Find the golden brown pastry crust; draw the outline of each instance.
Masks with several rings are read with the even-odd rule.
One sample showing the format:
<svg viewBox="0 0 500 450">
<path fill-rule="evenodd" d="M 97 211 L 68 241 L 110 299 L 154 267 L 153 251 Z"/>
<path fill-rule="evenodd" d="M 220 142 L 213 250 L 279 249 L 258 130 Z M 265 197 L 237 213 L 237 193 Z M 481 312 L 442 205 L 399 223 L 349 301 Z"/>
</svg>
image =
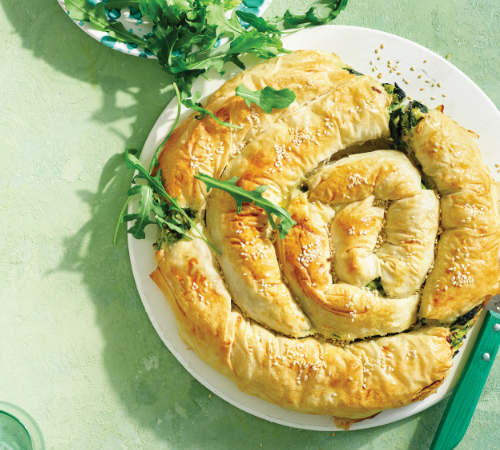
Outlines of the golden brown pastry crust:
<svg viewBox="0 0 500 450">
<path fill-rule="evenodd" d="M 201 120 L 196 120 L 194 113 L 180 125 L 165 144 L 159 159 L 159 169 L 168 174 L 165 178 L 165 187 L 168 193 L 178 199 L 179 203 L 189 205 L 196 210 L 202 208 L 205 202 L 206 188 L 193 176 L 199 170 L 218 179 L 230 156 L 239 151 L 282 116 L 293 111 L 322 94 L 353 80 L 355 76 L 342 69 L 343 64 L 337 56 L 327 52 L 311 51 L 298 51 L 284 57 L 279 57 L 268 60 L 240 74 L 226 82 L 224 86 L 209 97 L 204 106 L 221 120 L 244 126 L 242 130 L 235 130 L 220 125 L 208 116 Z M 287 108 L 279 110 L 273 109 L 270 115 L 256 107 L 249 108 L 241 97 L 236 96 L 235 89 L 240 84 L 251 90 L 260 90 L 267 86 L 277 89 L 289 88 L 296 93 L 296 101 Z"/>
<path fill-rule="evenodd" d="M 406 156 L 394 151 L 351 156 L 320 170 L 306 181 L 309 192 L 301 193 L 296 189 L 323 162 L 342 149 L 389 136 L 388 109 L 391 99 L 379 83 L 368 77 L 349 74 L 337 56 L 323 52 L 301 51 L 269 60 L 233 78 L 207 100 L 205 107 L 225 121 L 243 125 L 242 131 L 221 127 L 208 116 L 199 121 L 192 116 L 177 129 L 165 145 L 159 159 L 166 190 L 182 204 L 197 210 L 201 228 L 206 210 L 206 235 L 223 254 L 217 260 L 203 241 L 193 234 L 193 241 L 182 240 L 156 253 L 158 267 L 150 276 L 161 289 L 174 312 L 181 337 L 201 359 L 234 382 L 244 392 L 297 412 L 333 415 L 345 426 L 389 408 L 401 407 L 430 395 L 445 379 L 451 367 L 453 352 L 448 342 L 449 329 L 429 326 L 405 333 L 416 321 L 420 293 L 411 291 L 421 282 L 432 260 L 430 253 L 437 229 L 437 200 L 434 193 L 421 190 L 419 173 Z M 498 212 L 492 182 L 468 133 L 440 113 L 430 113 L 423 119 L 407 142 L 427 174 L 436 181 L 445 217 L 437 257 L 424 289 L 421 316 L 451 322 L 494 290 L 498 279 Z M 339 216 L 357 231 L 376 232 L 383 218 L 384 205 L 374 205 L 372 195 L 379 201 L 390 201 L 394 219 L 387 243 L 365 239 L 371 253 L 357 254 L 359 287 L 337 281 L 330 254 L 331 226 Z M 234 199 L 224 192 L 213 189 L 209 196 L 193 175 L 199 171 L 224 180 L 238 175 L 238 185 L 250 191 L 263 184 L 270 186 L 264 195 L 276 203 L 286 204 L 297 223 L 284 241 L 277 241 L 264 212 L 254 205 L 244 204 L 241 214 L 237 214 Z M 288 87 L 298 95 L 295 102 L 287 108 L 266 114 L 258 107 L 249 108 L 234 92 L 240 83 L 253 90 Z M 484 286 L 474 282 L 447 294 L 437 288 L 449 279 L 449 259 L 465 244 L 473 262 L 466 270 L 484 274 Z M 385 298 L 363 287 L 363 257 L 378 258 L 382 284 L 398 298 Z M 349 340 L 391 333 L 400 333 L 338 346 L 321 337 Z M 373 224 L 360 225 L 366 213 L 354 218 L 353 212 L 360 204 L 375 217 Z M 425 214 L 398 226 L 404 211 L 423 209 Z M 412 227 L 421 222 L 423 235 L 412 234 Z M 469 209 L 477 227 L 469 226 Z M 399 279 L 398 272 L 405 272 L 408 278 Z"/>
<path fill-rule="evenodd" d="M 271 187 L 263 195 L 278 203 L 284 198 L 285 194 L 322 161 L 330 155 L 356 142 L 379 138 L 388 133 L 387 111 L 390 101 L 388 94 L 378 88 L 372 89 L 377 83 L 367 77 L 356 77 L 334 90 L 330 91 L 289 114 L 284 114 L 280 120 L 258 136 L 241 151 L 229 164 L 221 179 L 228 179 L 238 175 L 238 185 L 250 191 L 263 184 Z M 283 281 L 272 239 L 266 230 L 267 222 L 266 215 L 258 208 L 252 205 L 245 207 L 241 214 L 237 214 L 234 199 L 227 193 L 217 190 L 209 197 L 207 209 L 207 228 L 213 244 L 223 252 L 218 259 L 236 303 L 244 312 L 258 322 L 284 334 L 299 337 L 314 333 L 309 322 Z"/>
<path fill-rule="evenodd" d="M 325 414 L 354 419 L 364 418 L 388 408 L 397 408 L 410 403 L 422 390 L 445 377 L 452 364 L 452 351 L 446 339 L 448 331 L 442 328 L 424 328 L 417 332 L 400 334 L 339 347 L 313 338 L 298 340 L 281 336 L 244 317 L 237 308 L 231 308 L 231 300 L 220 276 L 212 264 L 207 264 L 213 257 L 205 243 L 193 235 L 193 242 L 179 241 L 170 252 L 161 250 L 156 253 L 158 267 L 151 275 L 152 279 L 161 288 L 175 315 L 179 332 L 184 341 L 207 363 L 233 381 L 242 391 L 279 405 L 283 408 L 306 413 Z"/>
<path fill-rule="evenodd" d="M 408 140 L 408 144 L 421 164 L 424 172 L 434 181 L 441 196 L 442 222 L 443 233 L 440 238 L 434 268 L 430 274 L 424 289 L 420 313 L 421 317 L 438 320 L 444 323 L 452 323 L 459 317 L 484 301 L 485 297 L 497 293 L 500 274 L 498 259 L 500 240 L 500 223 L 496 187 L 481 159 L 480 151 L 471 133 L 461 127 L 441 112 L 433 111 L 424 116 Z"/>
<path fill-rule="evenodd" d="M 297 223 L 283 241 L 279 240 L 276 242 L 282 269 L 292 293 L 310 320 L 316 332 L 330 338 L 346 340 L 350 340 L 405 331 L 417 322 L 417 309 L 419 301 L 419 295 L 412 292 L 407 298 L 389 299 L 381 297 L 370 291 L 344 283 L 332 284 L 330 257 L 327 234 L 325 230 L 325 217 L 314 220 L 310 212 L 306 194 L 295 195 L 288 209 Z M 306 257 L 313 252 L 314 258 Z M 326 221 L 332 216 L 327 214 Z M 305 254 L 304 247 L 309 250 Z M 340 214 L 349 208 L 347 206 Z"/>
</svg>

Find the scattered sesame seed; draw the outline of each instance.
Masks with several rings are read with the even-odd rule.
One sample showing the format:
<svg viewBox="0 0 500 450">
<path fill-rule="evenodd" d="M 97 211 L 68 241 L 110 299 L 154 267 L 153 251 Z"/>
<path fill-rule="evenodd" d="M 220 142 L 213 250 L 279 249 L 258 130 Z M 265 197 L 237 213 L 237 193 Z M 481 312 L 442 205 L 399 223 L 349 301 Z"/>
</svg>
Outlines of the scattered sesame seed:
<svg viewBox="0 0 500 450">
<path fill-rule="evenodd" d="M 381 79 L 383 74 L 381 73 L 380 72 L 377 76 L 377 78 Z"/>
<path fill-rule="evenodd" d="M 211 394 L 210 395 L 209 393 L 208 398 L 211 399 Z"/>
<path fill-rule="evenodd" d="M 441 84 L 441 83 L 438 82 L 437 85 L 439 87 L 443 86 Z"/>
<path fill-rule="evenodd" d="M 409 81 L 407 79 L 403 79 L 403 81 L 406 83 L 404 84 L 409 84 Z"/>
<path fill-rule="evenodd" d="M 401 72 L 397 72 L 397 75 L 401 75 L 402 73 Z"/>
<path fill-rule="evenodd" d="M 431 100 L 435 100 L 435 97 L 431 97 Z"/>
<path fill-rule="evenodd" d="M 412 97 L 410 96 L 407 97 L 409 98 L 407 99 L 412 100 Z"/>
<path fill-rule="evenodd" d="M 373 65 L 374 64 L 373 59 L 371 62 L 370 60 L 370 65 Z"/>
<path fill-rule="evenodd" d="M 401 63 L 401 60 L 397 60 L 399 61 L 396 61 L 396 65 L 397 64 Z"/>
<path fill-rule="evenodd" d="M 423 76 L 423 74 L 421 74 L 417 77 L 420 78 L 424 77 Z"/>
<path fill-rule="evenodd" d="M 426 83 L 430 83 L 430 80 L 425 80 Z"/>
<path fill-rule="evenodd" d="M 435 87 L 436 85 L 434 82 L 431 86 L 431 87 Z"/>
<path fill-rule="evenodd" d="M 442 94 L 442 97 L 446 97 L 446 94 Z"/>
<path fill-rule="evenodd" d="M 427 63 L 429 61 L 427 59 L 423 61 L 423 63 Z"/>
<path fill-rule="evenodd" d="M 424 91 L 426 89 L 424 88 L 420 88 L 421 91 Z"/>
<path fill-rule="evenodd" d="M 336 434 L 332 432 L 331 434 L 334 438 L 335 435 Z"/>
<path fill-rule="evenodd" d="M 376 58 L 378 59 L 376 60 L 381 60 L 382 57 L 380 56 Z"/>
<path fill-rule="evenodd" d="M 411 71 L 415 71 L 415 68 L 413 67 L 410 68 Z"/>
<path fill-rule="evenodd" d="M 374 66 L 372 69 L 372 72 L 375 72 L 376 70 L 376 69 Z"/>
<path fill-rule="evenodd" d="M 379 50 L 377 49 L 375 49 L 375 53 L 379 53 Z"/>
<path fill-rule="evenodd" d="M 498 168 L 500 167 L 500 165 L 499 164 L 495 164 L 495 167 Z"/>
<path fill-rule="evenodd" d="M 383 49 L 384 49 L 384 44 L 381 44 L 380 48 Z"/>
<path fill-rule="evenodd" d="M 448 58 L 452 55 L 450 54 L 448 54 L 447 53 L 446 58 Z"/>
</svg>

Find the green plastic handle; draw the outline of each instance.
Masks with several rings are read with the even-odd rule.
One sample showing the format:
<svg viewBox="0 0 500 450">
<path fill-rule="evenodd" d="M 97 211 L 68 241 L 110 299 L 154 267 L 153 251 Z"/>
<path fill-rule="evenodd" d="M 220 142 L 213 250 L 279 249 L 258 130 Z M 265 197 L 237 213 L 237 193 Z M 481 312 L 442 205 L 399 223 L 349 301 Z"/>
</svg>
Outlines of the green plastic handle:
<svg viewBox="0 0 500 450">
<path fill-rule="evenodd" d="M 500 344 L 500 315 L 488 310 L 485 318 L 473 348 L 458 382 L 450 398 L 429 450 L 452 450 L 459 444 L 466 432 L 471 420 L 492 366 Z"/>
</svg>

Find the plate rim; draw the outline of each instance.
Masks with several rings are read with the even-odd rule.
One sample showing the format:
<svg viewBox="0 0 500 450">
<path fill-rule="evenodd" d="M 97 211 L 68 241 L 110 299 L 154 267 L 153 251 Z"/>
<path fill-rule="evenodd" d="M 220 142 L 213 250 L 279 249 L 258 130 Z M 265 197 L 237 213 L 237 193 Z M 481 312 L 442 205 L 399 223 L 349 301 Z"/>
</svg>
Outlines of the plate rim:
<svg viewBox="0 0 500 450">
<path fill-rule="evenodd" d="M 128 233 L 127 240 L 132 269 L 137 289 L 149 318 L 157 333 L 170 351 L 187 371 L 191 375 L 205 387 L 232 405 L 248 413 L 280 425 L 302 429 L 320 431 L 344 431 L 334 426 L 333 421 L 331 426 L 323 426 L 301 425 L 276 418 L 252 409 L 232 398 L 213 385 L 192 367 L 189 362 L 185 360 L 173 346 L 164 334 L 158 322 L 144 293 L 140 278 L 139 269 L 136 258 L 136 246 L 139 242 Z M 419 413 L 436 404 L 450 395 L 466 362 L 474 343 L 485 314 L 484 310 L 477 323 L 469 333 L 468 337 L 455 361 L 450 374 L 441 388 L 434 394 L 421 401 L 410 404 L 401 408 L 382 411 L 380 414 L 390 411 L 405 412 L 398 417 L 390 420 L 376 420 L 378 416 L 355 423 L 351 426 L 350 431 L 375 427 L 397 422 Z M 339 29 L 368 32 L 396 39 L 430 53 L 454 71 L 458 71 L 482 96 L 496 112 L 496 122 L 500 125 L 500 113 L 493 102 L 472 79 L 443 57 L 422 45 L 408 39 L 386 32 L 369 28 L 349 25 L 324 25 L 319 28 L 314 26 L 315 31 L 328 33 L 331 29 Z M 176 107 L 175 96 L 159 116 L 145 142 L 140 159 L 142 163 L 149 162 L 152 157 L 151 148 L 155 149 L 162 139 L 155 136 L 159 128 L 165 124 L 165 114 Z M 207 82 L 203 80 L 197 80 L 194 89 Z M 311 416 L 312 414 L 298 413 L 282 409 L 286 413 L 290 413 Z M 241 395 L 254 399 L 257 397 L 239 391 Z M 294 36 L 299 33 L 310 32 L 312 28 L 297 31 Z M 183 108 L 180 123 L 188 112 Z M 132 201 L 129 207 L 129 213 L 133 211 L 134 205 Z M 209 366 L 195 354 L 196 358 L 205 366 Z M 221 375 L 229 383 L 234 384 L 231 380 Z M 446 392 L 442 389 L 447 384 Z M 126 228 L 131 227 L 130 222 Z"/>
</svg>

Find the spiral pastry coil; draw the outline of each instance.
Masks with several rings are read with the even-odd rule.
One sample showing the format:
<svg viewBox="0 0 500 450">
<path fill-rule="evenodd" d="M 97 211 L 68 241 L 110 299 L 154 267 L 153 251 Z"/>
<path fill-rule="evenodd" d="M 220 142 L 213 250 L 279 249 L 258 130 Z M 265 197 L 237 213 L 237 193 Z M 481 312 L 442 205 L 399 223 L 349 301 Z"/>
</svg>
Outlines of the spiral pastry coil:
<svg viewBox="0 0 500 450">
<path fill-rule="evenodd" d="M 150 276 L 162 290 L 175 315 L 181 337 L 201 359 L 234 382 L 244 392 L 297 412 L 333 415 L 339 427 L 424 398 L 437 390 L 453 365 L 450 326 L 470 310 L 477 311 L 498 289 L 499 216 L 496 187 L 482 161 L 474 136 L 440 111 L 427 112 L 405 136 L 405 152 L 390 149 L 391 96 L 377 80 L 354 73 L 334 54 L 316 51 L 299 51 L 264 62 L 232 78 L 207 100 L 205 107 L 222 120 L 244 126 L 240 131 L 223 127 L 208 116 L 198 121 L 193 115 L 177 128 L 162 150 L 159 163 L 167 193 L 195 212 L 201 228 L 222 255 L 216 255 L 199 236 L 159 245 L 156 254 L 158 267 Z M 287 208 L 296 224 L 282 241 L 271 228 L 264 210 L 246 202 L 238 215 L 234 199 L 224 191 L 212 190 L 208 196 L 206 187 L 193 176 L 199 171 L 225 181 L 237 175 L 239 186 L 250 191 L 267 184 L 266 198 Z M 252 90 L 290 88 L 297 98 L 288 108 L 267 114 L 257 106 L 249 107 L 234 91 L 240 83 Z"/>
</svg>

